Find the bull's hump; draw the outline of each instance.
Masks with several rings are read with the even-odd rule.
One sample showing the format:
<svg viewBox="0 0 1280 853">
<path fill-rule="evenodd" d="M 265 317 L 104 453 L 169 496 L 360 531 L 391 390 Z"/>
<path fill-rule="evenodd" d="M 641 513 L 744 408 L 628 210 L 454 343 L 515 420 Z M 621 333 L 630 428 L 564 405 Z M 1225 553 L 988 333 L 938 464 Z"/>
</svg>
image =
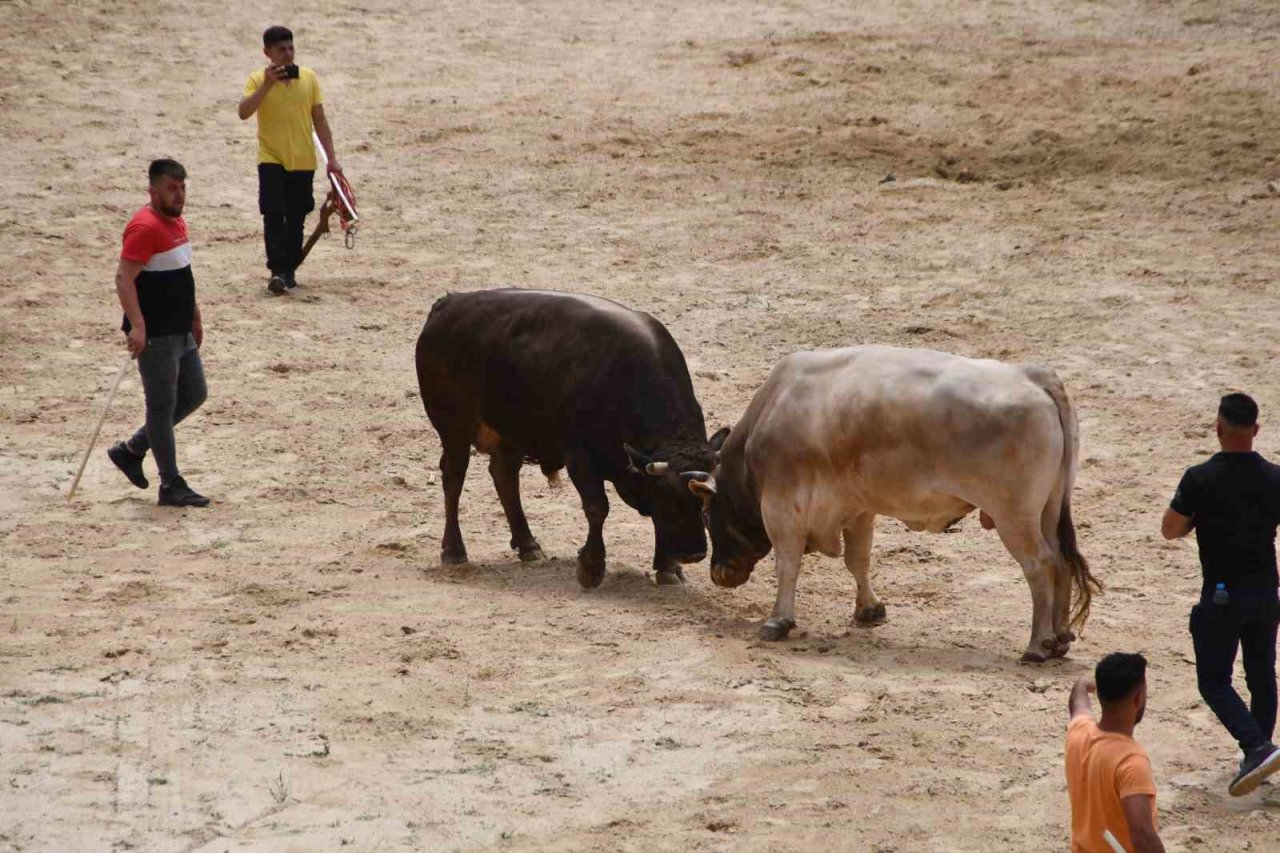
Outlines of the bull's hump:
<svg viewBox="0 0 1280 853">
<path fill-rule="evenodd" d="M 544 290 L 522 290 L 518 292 L 573 301 L 596 312 L 606 315 L 623 326 L 633 330 L 648 340 L 653 341 L 654 335 L 648 319 L 645 315 L 605 298 L 594 295 Z"/>
</svg>

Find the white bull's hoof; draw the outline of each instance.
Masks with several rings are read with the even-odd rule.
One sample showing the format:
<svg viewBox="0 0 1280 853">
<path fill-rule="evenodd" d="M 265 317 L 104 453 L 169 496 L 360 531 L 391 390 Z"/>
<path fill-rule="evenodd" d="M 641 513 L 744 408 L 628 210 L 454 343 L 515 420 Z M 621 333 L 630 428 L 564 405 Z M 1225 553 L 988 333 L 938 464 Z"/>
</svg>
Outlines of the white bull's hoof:
<svg viewBox="0 0 1280 853">
<path fill-rule="evenodd" d="M 768 641 L 779 641 L 785 639 L 796 624 L 794 620 L 789 618 L 775 619 L 766 620 L 759 630 L 759 635 L 761 639 Z"/>
<path fill-rule="evenodd" d="M 872 607 L 862 608 L 855 611 L 855 622 L 860 625 L 869 626 L 881 624 L 887 620 L 886 609 L 883 603 L 879 603 Z"/>
<path fill-rule="evenodd" d="M 665 585 L 681 585 L 686 582 L 683 573 L 677 569 L 673 570 L 655 572 L 655 583 L 660 586 Z"/>
<path fill-rule="evenodd" d="M 1053 657 L 1058 657 L 1065 653 L 1065 649 L 1061 652 L 1057 652 L 1061 645 L 1055 637 L 1051 637 L 1041 640 L 1038 644 L 1034 639 L 1020 659 L 1025 663 L 1043 663 Z"/>
</svg>

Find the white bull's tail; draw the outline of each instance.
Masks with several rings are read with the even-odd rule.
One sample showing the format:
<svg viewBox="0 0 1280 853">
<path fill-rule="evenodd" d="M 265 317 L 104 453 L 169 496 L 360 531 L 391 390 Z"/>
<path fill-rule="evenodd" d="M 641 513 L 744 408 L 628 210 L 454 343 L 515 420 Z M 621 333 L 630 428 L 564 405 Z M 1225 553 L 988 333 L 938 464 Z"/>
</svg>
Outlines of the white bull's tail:
<svg viewBox="0 0 1280 853">
<path fill-rule="evenodd" d="M 1088 562 L 1078 549 L 1076 533 L 1070 510 L 1070 499 L 1074 481 L 1079 449 L 1079 438 L 1076 414 L 1061 379 L 1050 368 L 1029 365 L 1025 370 L 1030 378 L 1045 391 L 1053 401 L 1058 412 L 1064 440 L 1063 456 L 1060 471 L 1060 482 L 1062 486 L 1062 496 L 1057 528 L 1057 536 L 1063 564 L 1071 573 L 1076 598 L 1070 623 L 1073 630 L 1080 631 L 1088 619 L 1093 593 L 1102 591 L 1102 584 L 1090 571 Z"/>
</svg>

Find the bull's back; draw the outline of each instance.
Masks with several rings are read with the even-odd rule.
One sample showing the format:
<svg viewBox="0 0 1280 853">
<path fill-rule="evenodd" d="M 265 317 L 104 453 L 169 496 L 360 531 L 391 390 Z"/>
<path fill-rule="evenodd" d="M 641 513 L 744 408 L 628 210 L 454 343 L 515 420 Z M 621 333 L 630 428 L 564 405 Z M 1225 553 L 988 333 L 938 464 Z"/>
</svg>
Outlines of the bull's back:
<svg viewBox="0 0 1280 853">
<path fill-rule="evenodd" d="M 971 359 L 934 351 L 869 346 L 793 354 L 780 362 L 761 391 L 749 442 L 749 455 L 765 480 L 786 476 L 787 469 L 858 478 L 867 488 L 898 488 L 916 477 L 922 489 L 946 480 L 963 479 L 966 468 L 978 473 L 993 466 L 1016 466 L 1025 457 L 1054 452 L 1054 436 L 1060 434 L 1053 400 L 1018 366 L 990 360 Z"/>
<path fill-rule="evenodd" d="M 448 397 L 441 405 L 463 401 L 480 419 L 506 437 L 525 446 L 558 442 L 581 426 L 575 422 L 590 417 L 607 418 L 631 404 L 624 396 L 637 377 L 670 369 L 663 362 L 663 347 L 679 352 L 662 327 L 646 315 L 598 297 L 549 291 L 494 290 L 448 295 L 436 302 L 418 339 L 416 357 L 420 388 L 430 411 L 433 400 Z"/>
</svg>

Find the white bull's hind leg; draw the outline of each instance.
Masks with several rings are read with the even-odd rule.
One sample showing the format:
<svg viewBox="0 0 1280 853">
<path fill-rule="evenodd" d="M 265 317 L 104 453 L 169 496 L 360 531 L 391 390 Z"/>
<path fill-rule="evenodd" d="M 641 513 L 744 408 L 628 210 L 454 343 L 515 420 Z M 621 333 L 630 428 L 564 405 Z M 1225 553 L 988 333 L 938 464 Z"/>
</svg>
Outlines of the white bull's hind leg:
<svg viewBox="0 0 1280 853">
<path fill-rule="evenodd" d="M 1072 569 L 1063 554 L 1057 531 L 1061 493 L 1056 493 L 1051 496 L 1048 504 L 1042 516 L 1041 527 L 1044 537 L 1055 556 L 1053 618 L 1053 628 L 1057 641 L 1053 656 L 1063 656 L 1069 651 L 1071 643 L 1077 639 L 1070 625 L 1070 615 L 1073 580 Z"/>
<path fill-rule="evenodd" d="M 880 624 L 886 620 L 886 608 L 876 594 L 870 580 L 870 562 L 874 530 L 875 515 L 871 512 L 859 516 L 843 530 L 844 558 L 847 569 L 854 575 L 857 585 L 855 620 L 858 624 L 869 625 Z"/>
<path fill-rule="evenodd" d="M 994 514 L 997 531 L 1006 547 L 1022 567 L 1031 592 L 1033 607 L 1031 638 L 1022 660 L 1032 662 L 1042 662 L 1057 654 L 1058 640 L 1054 630 L 1054 584 L 1057 571 L 1057 561 L 1051 548 L 1041 533 L 1038 514 Z"/>
<path fill-rule="evenodd" d="M 804 550 L 804 539 L 789 538 L 775 543 L 775 554 L 778 589 L 774 607 L 770 616 L 760 628 L 759 634 L 762 639 L 772 641 L 784 639 L 795 626 L 795 598 L 799 572 Z"/>
</svg>

